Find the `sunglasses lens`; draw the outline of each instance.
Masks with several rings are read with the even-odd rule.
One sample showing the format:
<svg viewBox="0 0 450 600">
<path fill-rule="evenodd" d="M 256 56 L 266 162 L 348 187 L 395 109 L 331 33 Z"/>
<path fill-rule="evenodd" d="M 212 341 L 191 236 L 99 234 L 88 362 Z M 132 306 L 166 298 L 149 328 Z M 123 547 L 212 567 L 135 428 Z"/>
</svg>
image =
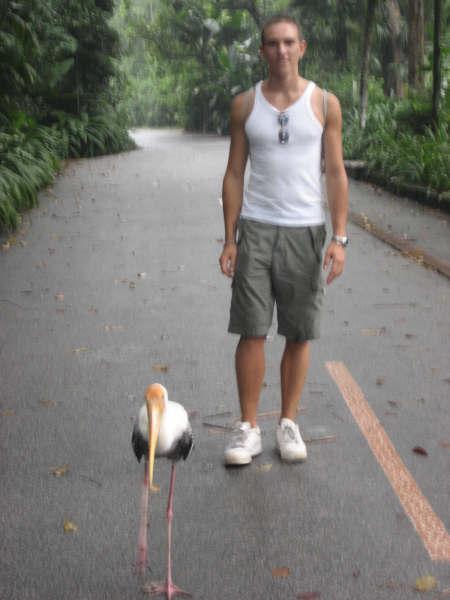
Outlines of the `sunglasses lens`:
<svg viewBox="0 0 450 600">
<path fill-rule="evenodd" d="M 279 134 L 279 142 L 282 144 L 284 144 L 288 142 L 289 138 L 289 132 L 285 129 L 280 129 Z"/>
</svg>

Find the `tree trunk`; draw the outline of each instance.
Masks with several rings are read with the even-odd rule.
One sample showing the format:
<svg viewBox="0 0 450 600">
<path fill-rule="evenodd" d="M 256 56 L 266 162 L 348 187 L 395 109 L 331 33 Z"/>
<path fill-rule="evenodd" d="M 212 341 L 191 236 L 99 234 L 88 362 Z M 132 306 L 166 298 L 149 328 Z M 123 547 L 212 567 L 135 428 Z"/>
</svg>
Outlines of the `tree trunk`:
<svg viewBox="0 0 450 600">
<path fill-rule="evenodd" d="M 441 18 L 442 0 L 434 0 L 434 29 L 433 52 L 433 85 L 432 108 L 432 118 L 436 128 L 439 126 L 440 114 L 441 75 L 441 58 L 440 35 L 440 24 Z"/>
<path fill-rule="evenodd" d="M 384 91 L 386 95 L 390 95 L 393 91 L 394 96 L 403 97 L 403 89 L 400 66 L 404 57 L 401 45 L 401 11 L 397 0 L 386 0 L 388 24 L 390 34 L 389 49 L 388 54 L 390 58 L 388 65 L 384 65 Z"/>
<path fill-rule="evenodd" d="M 408 82 L 411 88 L 417 91 L 422 91 L 424 87 L 424 73 L 423 69 L 424 61 L 424 0 L 409 0 L 408 11 Z"/>
<path fill-rule="evenodd" d="M 374 23 L 374 17 L 377 0 L 367 0 L 367 8 L 364 33 L 364 39 L 363 60 L 361 72 L 360 87 L 360 125 L 364 130 L 366 123 L 367 113 L 368 91 L 367 79 L 369 71 L 370 55 L 371 40 Z"/>
<path fill-rule="evenodd" d="M 345 69 L 348 67 L 348 46 L 347 42 L 346 19 L 346 9 L 345 0 L 337 0 L 336 10 L 337 12 L 337 21 L 336 38 L 335 53 L 337 58 Z"/>
</svg>

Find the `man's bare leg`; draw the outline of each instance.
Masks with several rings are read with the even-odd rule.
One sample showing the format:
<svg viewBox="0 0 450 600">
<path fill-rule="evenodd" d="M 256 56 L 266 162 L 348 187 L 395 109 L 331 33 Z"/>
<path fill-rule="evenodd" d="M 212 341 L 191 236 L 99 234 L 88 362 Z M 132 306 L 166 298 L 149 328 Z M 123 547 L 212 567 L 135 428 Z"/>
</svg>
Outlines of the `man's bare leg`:
<svg viewBox="0 0 450 600">
<path fill-rule="evenodd" d="M 235 362 L 238 388 L 242 417 L 242 421 L 248 421 L 252 428 L 258 424 L 256 419 L 260 394 L 262 387 L 265 371 L 265 364 L 264 347 L 265 337 L 257 338 L 249 338 L 241 337 L 236 349 Z"/>
<path fill-rule="evenodd" d="M 310 342 L 308 341 L 298 343 L 287 341 L 281 363 L 281 377 L 282 407 L 281 418 L 286 418 L 295 421 L 297 407 L 302 393 L 306 378 L 310 359 Z"/>
</svg>

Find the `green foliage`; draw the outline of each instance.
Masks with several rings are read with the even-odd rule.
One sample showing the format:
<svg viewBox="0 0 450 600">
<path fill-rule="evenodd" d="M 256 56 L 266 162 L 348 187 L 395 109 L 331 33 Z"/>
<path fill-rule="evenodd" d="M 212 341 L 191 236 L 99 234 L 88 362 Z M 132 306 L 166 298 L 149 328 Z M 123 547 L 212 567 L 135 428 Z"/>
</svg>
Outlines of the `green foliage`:
<svg viewBox="0 0 450 600">
<path fill-rule="evenodd" d="M 18 211 L 26 210 L 36 204 L 38 191 L 52 180 L 59 168 L 60 161 L 55 149 L 60 148 L 62 143 L 60 134 L 56 131 L 39 125 L 22 113 L 17 113 L 9 129 L 0 133 L 0 224 L 13 228 L 18 224 Z"/>
<path fill-rule="evenodd" d="M 36 201 L 38 190 L 55 176 L 60 159 L 76 156 L 93 156 L 103 153 L 119 152 L 135 146 L 128 135 L 123 111 L 116 109 L 123 87 L 123 80 L 118 75 L 115 61 L 119 53 L 119 36 L 108 22 L 113 10 L 113 0 L 28 0 L 22 3 L 12 0 L 1 0 L 0 6 L 0 227 L 13 227 L 17 222 L 17 212 L 32 206 Z"/>
</svg>

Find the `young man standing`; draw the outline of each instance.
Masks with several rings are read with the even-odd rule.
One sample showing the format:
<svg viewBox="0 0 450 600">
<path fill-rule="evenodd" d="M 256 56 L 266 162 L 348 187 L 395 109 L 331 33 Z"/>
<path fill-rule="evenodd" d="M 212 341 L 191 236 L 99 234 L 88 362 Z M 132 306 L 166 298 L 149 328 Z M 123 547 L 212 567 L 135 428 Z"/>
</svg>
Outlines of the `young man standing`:
<svg viewBox="0 0 450 600">
<path fill-rule="evenodd" d="M 307 49 L 300 26 L 289 17 L 279 16 L 269 20 L 262 30 L 260 52 L 269 69 L 268 79 L 257 84 L 254 91 L 242 93 L 233 99 L 231 110 L 231 137 L 229 158 L 223 184 L 223 199 L 225 242 L 219 261 L 222 272 L 233 279 L 229 332 L 240 334 L 235 360 L 241 415 L 225 453 L 225 464 L 244 465 L 262 451 L 260 430 L 257 424 L 257 409 L 265 371 L 264 341 L 272 322 L 274 302 L 277 307 L 278 333 L 287 339 L 281 363 L 281 417 L 277 428 L 276 443 L 283 460 L 300 461 L 306 458 L 306 448 L 294 419 L 308 370 L 310 353 L 309 340 L 319 338 L 319 315 L 322 302 L 322 251 L 326 236 L 321 184 L 321 151 L 323 142 L 326 170 L 326 188 L 334 235 L 325 253 L 323 269 L 328 269 L 327 284 L 342 273 L 345 259 L 348 186 L 342 155 L 340 103 L 334 95 L 328 93 L 325 112 L 324 91 L 298 75 L 298 64 Z M 251 163 L 250 179 L 244 195 L 244 174 L 248 156 Z"/>
</svg>

